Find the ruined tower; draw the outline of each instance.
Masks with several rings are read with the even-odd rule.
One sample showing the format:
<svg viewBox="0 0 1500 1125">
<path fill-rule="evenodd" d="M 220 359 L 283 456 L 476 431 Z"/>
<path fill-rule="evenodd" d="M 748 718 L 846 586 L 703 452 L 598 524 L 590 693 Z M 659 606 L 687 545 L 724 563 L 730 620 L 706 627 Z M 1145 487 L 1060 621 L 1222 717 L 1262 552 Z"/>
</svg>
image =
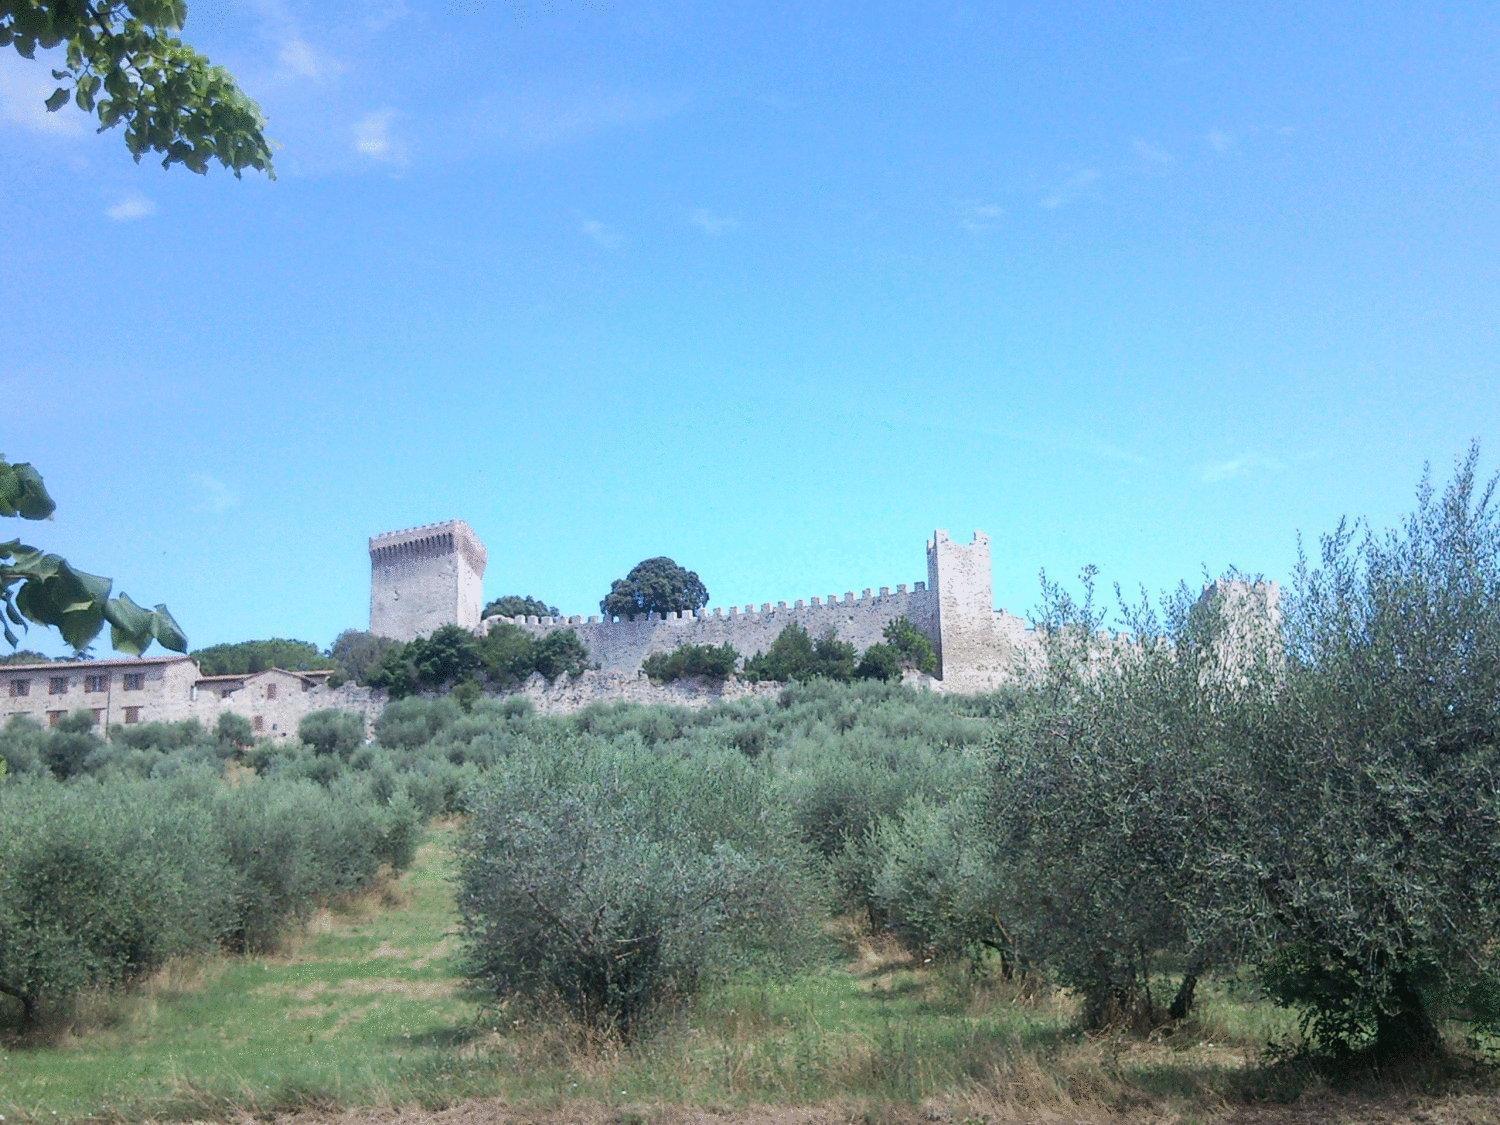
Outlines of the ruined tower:
<svg viewBox="0 0 1500 1125">
<path fill-rule="evenodd" d="M 441 626 L 456 624 L 472 631 L 478 627 L 483 604 L 482 579 L 487 560 L 486 550 L 471 527 L 464 521 L 452 520 L 374 536 L 368 543 L 371 562 L 370 632 L 403 641 L 430 634 Z"/>
<path fill-rule="evenodd" d="M 942 679 L 948 687 L 979 689 L 993 686 L 1005 673 L 1000 666 L 1010 650 L 996 631 L 989 536 L 976 530 L 970 545 L 953 542 L 945 530 L 937 530 L 927 546 L 928 588 L 934 598 L 937 627 L 937 649 Z"/>
</svg>

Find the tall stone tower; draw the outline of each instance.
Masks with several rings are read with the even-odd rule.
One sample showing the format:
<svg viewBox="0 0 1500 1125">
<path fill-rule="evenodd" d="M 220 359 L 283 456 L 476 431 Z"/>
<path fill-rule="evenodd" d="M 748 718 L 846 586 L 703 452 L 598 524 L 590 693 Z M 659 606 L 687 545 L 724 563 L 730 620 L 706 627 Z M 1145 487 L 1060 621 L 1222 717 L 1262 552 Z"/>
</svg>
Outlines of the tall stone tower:
<svg viewBox="0 0 1500 1125">
<path fill-rule="evenodd" d="M 431 633 L 441 626 L 456 624 L 471 630 L 478 628 L 483 604 L 482 581 L 488 554 L 472 528 L 464 521 L 452 520 L 379 535 L 369 540 L 371 568 L 370 632 L 404 642 Z"/>
<path fill-rule="evenodd" d="M 1009 647 L 1002 642 L 995 627 L 990 541 L 986 533 L 976 530 L 969 545 L 953 542 L 945 530 L 937 530 L 927 546 L 928 587 L 935 602 L 938 638 L 937 647 L 942 679 L 947 686 L 979 690 L 996 685 L 1005 673 L 1000 666 Z"/>
</svg>

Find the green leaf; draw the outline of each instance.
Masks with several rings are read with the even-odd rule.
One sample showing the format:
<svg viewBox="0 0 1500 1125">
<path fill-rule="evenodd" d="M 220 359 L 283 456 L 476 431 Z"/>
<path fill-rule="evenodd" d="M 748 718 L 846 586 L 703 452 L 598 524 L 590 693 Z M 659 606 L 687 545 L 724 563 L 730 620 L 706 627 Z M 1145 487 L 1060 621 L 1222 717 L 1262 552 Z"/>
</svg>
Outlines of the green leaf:
<svg viewBox="0 0 1500 1125">
<path fill-rule="evenodd" d="M 155 618 L 151 612 L 136 604 L 125 594 L 107 600 L 102 613 L 111 626 L 111 643 L 115 649 L 135 655 L 143 651 L 155 637 Z"/>
<path fill-rule="evenodd" d="M 164 604 L 157 604 L 155 608 L 155 635 L 158 643 L 170 650 L 180 652 L 187 652 L 189 642 L 180 627 Z"/>
<path fill-rule="evenodd" d="M 55 112 L 63 106 L 69 99 L 70 94 L 67 88 L 63 87 L 58 87 L 45 101 L 46 109 L 50 112 Z"/>
<path fill-rule="evenodd" d="M 31 520 L 46 519 L 52 515 L 56 506 L 46 489 L 41 476 L 30 463 L 9 464 L 0 457 L 0 516 L 10 517 L 15 516 Z"/>
</svg>

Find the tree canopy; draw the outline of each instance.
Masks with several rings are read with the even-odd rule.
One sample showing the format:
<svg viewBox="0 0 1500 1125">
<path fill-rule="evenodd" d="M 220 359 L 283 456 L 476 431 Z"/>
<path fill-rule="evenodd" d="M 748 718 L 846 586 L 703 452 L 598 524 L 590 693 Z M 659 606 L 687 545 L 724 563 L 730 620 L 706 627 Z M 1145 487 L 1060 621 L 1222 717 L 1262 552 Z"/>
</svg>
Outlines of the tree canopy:
<svg viewBox="0 0 1500 1125">
<path fill-rule="evenodd" d="M 482 619 L 494 616 L 510 617 L 523 616 L 560 616 L 559 609 L 529 595 L 519 595 L 513 594 L 499 597 L 486 604 L 482 613 Z"/>
<path fill-rule="evenodd" d="M 51 74 L 60 84 L 44 103 L 54 113 L 71 101 L 81 110 L 97 115 L 100 132 L 123 124 L 126 147 L 138 162 L 146 152 L 161 153 L 163 168 L 176 163 L 203 174 L 214 159 L 237 176 L 247 167 L 275 177 L 260 108 L 240 89 L 232 75 L 177 38 L 186 18 L 186 0 L 0 0 L 0 47 L 10 45 L 29 60 L 40 50 L 64 49 Z"/>
<path fill-rule="evenodd" d="M 631 569 L 624 579 L 615 580 L 608 595 L 601 602 L 601 611 L 605 616 L 624 617 L 641 616 L 651 613 L 665 614 L 671 612 L 695 611 L 704 607 L 709 599 L 708 591 L 696 573 L 682 567 L 669 557 L 661 556 L 644 560 Z"/>
<path fill-rule="evenodd" d="M 274 638 L 220 644 L 206 647 L 191 653 L 205 675 L 252 674 L 272 667 L 295 671 L 333 668 L 337 663 L 310 642 L 289 639 Z"/>
<path fill-rule="evenodd" d="M 20 643 L 13 627 L 27 628 L 30 623 L 57 628 L 74 651 L 86 648 L 109 622 L 114 649 L 137 655 L 155 641 L 174 651 L 186 651 L 187 640 L 164 604 L 149 610 L 138 605 L 125 594 L 111 595 L 112 580 L 75 568 L 64 558 L 13 539 L 0 542 L 0 631 L 13 648 Z M 56 506 L 37 470 L 30 463 L 8 463 L 0 454 L 0 516 L 40 521 L 51 516 Z"/>
</svg>

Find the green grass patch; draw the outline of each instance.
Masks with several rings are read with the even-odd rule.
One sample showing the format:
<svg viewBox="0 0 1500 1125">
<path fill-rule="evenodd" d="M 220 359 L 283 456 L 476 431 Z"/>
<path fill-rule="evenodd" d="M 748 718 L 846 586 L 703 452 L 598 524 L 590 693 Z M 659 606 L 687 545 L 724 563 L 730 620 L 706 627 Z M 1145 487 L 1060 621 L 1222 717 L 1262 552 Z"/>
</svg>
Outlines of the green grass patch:
<svg viewBox="0 0 1500 1125">
<path fill-rule="evenodd" d="M 700 997 L 689 1010 L 629 1047 L 585 1039 L 567 1026 L 482 1005 L 458 975 L 449 834 L 431 834 L 411 871 L 382 893 L 320 918 L 280 955 L 179 964 L 137 993 L 98 1005 L 88 1026 L 45 1044 L 0 1041 L 0 1111 L 8 1120 L 210 1118 L 351 1105 L 417 1105 L 435 1109 L 470 1097 L 491 1096 L 567 1117 L 567 1107 L 716 1106 L 836 1104 L 858 1114 L 940 1098 L 960 1121 L 1065 1114 L 1081 1119 L 1128 1112 L 1199 1117 L 1244 1098 L 1291 1098 L 1307 1089 L 1306 1079 L 1270 1079 L 1251 1065 L 1265 1039 L 1292 1033 L 1289 1016 L 1212 984 L 1204 986 L 1202 1014 L 1181 1034 L 1150 1040 L 1082 1037 L 1070 1029 L 1071 1003 L 1058 993 L 1035 995 L 906 961 L 895 949 L 849 935 L 822 969 L 790 979 L 741 977 Z"/>
</svg>

